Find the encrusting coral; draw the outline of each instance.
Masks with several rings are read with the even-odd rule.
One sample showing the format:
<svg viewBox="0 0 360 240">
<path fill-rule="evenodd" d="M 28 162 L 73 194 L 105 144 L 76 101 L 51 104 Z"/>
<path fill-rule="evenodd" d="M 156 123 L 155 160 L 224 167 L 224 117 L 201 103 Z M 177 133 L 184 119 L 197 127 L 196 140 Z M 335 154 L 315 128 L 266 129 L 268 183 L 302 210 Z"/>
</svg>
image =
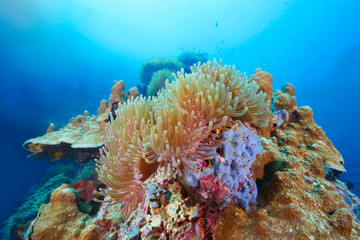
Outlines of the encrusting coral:
<svg viewBox="0 0 360 240">
<path fill-rule="evenodd" d="M 167 83 L 165 89 L 159 93 L 157 97 L 147 98 L 141 97 L 127 101 L 116 110 L 116 119 L 111 119 L 111 123 L 106 127 L 105 145 L 102 149 L 98 167 L 99 180 L 108 185 L 109 189 L 100 189 L 100 194 L 105 196 L 104 202 L 122 201 L 125 205 L 121 211 L 126 218 L 138 204 L 143 202 L 145 191 L 144 181 L 160 167 L 171 171 L 173 176 L 180 175 L 183 167 L 194 170 L 199 172 L 201 162 L 211 157 L 205 152 L 214 151 L 211 147 L 220 145 L 225 139 L 220 138 L 220 134 L 227 130 L 238 121 L 245 121 L 259 127 L 266 127 L 269 119 L 269 101 L 265 101 L 266 94 L 261 91 L 255 81 L 249 83 L 242 74 L 235 70 L 235 66 L 231 67 L 222 64 L 221 59 L 219 65 L 215 60 L 202 65 L 198 64 L 191 68 L 191 74 L 185 74 L 183 70 L 174 75 L 175 79 L 173 83 Z"/>
<path fill-rule="evenodd" d="M 229 204 L 220 219 L 214 234 L 214 239 L 300 239 L 359 239 L 360 229 L 358 222 L 345 196 L 349 196 L 349 190 L 339 191 L 339 181 L 328 180 L 328 174 L 332 171 L 345 171 L 342 157 L 334 147 L 321 128 L 314 122 L 312 109 L 307 106 L 297 107 L 294 87 L 288 83 L 274 93 L 272 102 L 276 110 L 288 112 L 288 116 L 280 127 L 276 124 L 270 133 L 270 139 L 261 138 L 261 143 L 264 149 L 264 153 L 258 157 L 252 166 L 253 177 L 257 179 L 259 190 L 258 205 L 249 211 L 245 211 L 234 204 Z M 360 201 L 354 198 L 354 202 Z"/>
<path fill-rule="evenodd" d="M 79 211 L 78 202 L 78 196 L 75 190 L 68 187 L 65 183 L 54 191 L 51 196 L 50 203 L 45 206 L 42 210 L 41 214 L 37 220 L 36 224 L 34 225 L 33 234 L 31 235 L 31 239 L 71 239 L 69 238 L 73 233 L 73 232 L 79 229 L 83 229 L 85 227 L 86 221 L 88 221 L 90 217 L 86 214 Z"/>
</svg>

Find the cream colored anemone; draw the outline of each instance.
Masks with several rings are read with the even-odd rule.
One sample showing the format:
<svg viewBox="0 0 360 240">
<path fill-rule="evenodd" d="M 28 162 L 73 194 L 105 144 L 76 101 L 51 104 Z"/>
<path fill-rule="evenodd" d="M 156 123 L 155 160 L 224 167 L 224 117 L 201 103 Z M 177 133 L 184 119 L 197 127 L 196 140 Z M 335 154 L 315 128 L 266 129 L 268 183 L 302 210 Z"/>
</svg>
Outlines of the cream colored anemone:
<svg viewBox="0 0 360 240">
<path fill-rule="evenodd" d="M 200 161 L 209 158 L 204 152 L 211 151 L 210 147 L 220 144 L 225 139 L 220 139 L 215 130 L 226 131 L 230 125 L 237 121 L 250 122 L 259 127 L 267 127 L 270 112 L 269 101 L 265 102 L 266 93 L 261 92 L 255 82 L 249 83 L 242 74 L 235 70 L 235 67 L 223 66 L 221 59 L 219 65 L 215 60 L 202 65 L 195 65 L 191 68 L 192 74 L 184 74 L 184 70 L 174 75 L 175 81 L 171 83 L 166 82 L 166 89 L 162 90 L 156 97 L 146 99 L 141 97 L 120 105 L 116 113 L 117 119 L 112 119 L 106 130 L 105 142 L 98 165 L 99 180 L 107 185 L 109 189 L 100 189 L 100 194 L 105 196 L 104 201 L 122 201 L 126 204 L 123 210 L 124 216 L 128 217 L 131 212 L 138 204 L 143 202 L 145 193 L 145 186 L 144 181 L 161 166 L 181 176 L 181 168 L 185 167 L 198 170 Z"/>
</svg>

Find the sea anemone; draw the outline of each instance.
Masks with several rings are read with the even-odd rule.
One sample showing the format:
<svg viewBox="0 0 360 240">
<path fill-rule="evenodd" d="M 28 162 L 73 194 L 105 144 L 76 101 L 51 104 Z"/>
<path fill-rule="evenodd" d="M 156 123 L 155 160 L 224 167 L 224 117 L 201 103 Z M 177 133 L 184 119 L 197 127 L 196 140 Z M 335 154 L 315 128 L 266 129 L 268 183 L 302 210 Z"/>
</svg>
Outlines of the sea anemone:
<svg viewBox="0 0 360 240">
<path fill-rule="evenodd" d="M 110 124 L 107 124 L 104 145 L 100 151 L 101 157 L 97 162 L 98 179 L 109 187 L 106 189 L 100 188 L 98 194 L 105 196 L 104 202 L 108 202 L 125 200 L 126 202 L 122 212 L 124 216 L 128 216 L 134 207 L 143 202 L 143 198 L 145 193 L 145 185 L 142 179 L 146 170 L 142 173 L 143 168 L 140 166 L 143 160 L 141 157 L 141 151 L 145 137 L 149 134 L 150 127 L 153 122 L 152 110 L 153 106 L 152 101 L 143 97 L 129 100 L 125 103 L 120 105 L 116 112 L 117 118 L 115 119 L 111 116 Z"/>
<path fill-rule="evenodd" d="M 198 64 L 199 62 L 204 63 L 208 61 L 207 56 L 206 58 L 207 54 L 205 53 L 198 53 L 186 51 L 186 52 L 181 53 L 177 58 L 178 60 L 184 64 L 184 69 L 186 73 L 189 73 L 191 68 L 194 64 Z"/>
<path fill-rule="evenodd" d="M 149 85 L 147 87 L 147 96 L 156 96 L 157 92 L 163 88 L 165 87 L 165 83 L 167 79 L 171 82 L 175 79 L 174 78 L 170 70 L 166 69 L 162 69 L 157 71 L 152 75 Z"/>
<path fill-rule="evenodd" d="M 98 190 L 101 195 L 105 196 L 104 202 L 122 201 L 125 205 L 122 211 L 126 219 L 137 205 L 143 202 L 145 193 L 145 180 L 160 167 L 170 170 L 174 176 L 180 175 L 183 167 L 196 171 L 200 170 L 199 163 L 210 156 L 205 152 L 214 151 L 212 147 L 220 145 L 224 140 L 220 138 L 219 133 L 228 130 L 230 126 L 238 121 L 249 122 L 259 127 L 266 127 L 269 119 L 269 101 L 265 102 L 265 93 L 261 92 L 255 82 L 250 83 L 233 67 L 223 65 L 221 59 L 219 65 L 214 59 L 214 62 L 209 61 L 205 64 L 194 65 L 191 69 L 191 74 L 185 74 L 183 69 L 175 75 L 175 81 L 170 84 L 167 80 L 166 87 L 156 97 L 148 98 L 140 97 L 121 104 L 116 112 L 117 119 L 112 118 L 110 123 L 106 128 L 105 145 L 102 149 L 97 169 L 100 181 L 106 184 L 110 188 Z"/>
<path fill-rule="evenodd" d="M 158 57 L 145 61 L 142 65 L 142 67 L 140 71 L 140 78 L 141 82 L 145 85 L 148 85 L 151 79 L 151 78 L 156 71 L 163 69 L 167 69 L 172 72 L 174 72 L 178 71 L 185 66 L 178 59 L 174 57 Z"/>
</svg>

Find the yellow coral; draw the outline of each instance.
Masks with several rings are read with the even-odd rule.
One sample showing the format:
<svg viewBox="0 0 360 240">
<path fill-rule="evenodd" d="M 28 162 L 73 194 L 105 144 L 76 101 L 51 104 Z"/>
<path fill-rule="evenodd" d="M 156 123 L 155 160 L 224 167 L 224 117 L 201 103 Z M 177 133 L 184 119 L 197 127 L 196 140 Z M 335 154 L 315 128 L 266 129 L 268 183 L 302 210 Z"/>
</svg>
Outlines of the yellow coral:
<svg viewBox="0 0 360 240">
<path fill-rule="evenodd" d="M 255 82 L 250 83 L 245 80 L 245 76 L 235 71 L 235 67 L 223 66 L 221 59 L 219 64 L 214 60 L 202 65 L 198 64 L 191 68 L 192 74 L 184 74 L 184 69 L 176 75 L 173 83 L 166 82 L 166 88 L 159 93 L 157 97 L 147 98 L 141 97 L 121 105 L 116 112 L 117 119 L 112 119 L 106 130 L 105 145 L 102 149 L 101 156 L 98 166 L 99 179 L 109 187 L 109 189 L 100 189 L 100 194 L 105 196 L 104 201 L 115 201 L 124 200 L 125 206 L 122 211 L 125 217 L 128 217 L 132 209 L 143 202 L 145 185 L 143 181 L 147 179 L 159 166 L 181 175 L 181 167 L 198 168 L 199 160 L 208 158 L 205 152 L 213 150 L 208 149 L 221 143 L 223 139 L 218 139 L 219 133 L 225 130 L 236 121 L 246 121 L 260 127 L 266 127 L 268 122 L 269 108 L 269 102 L 264 101 L 266 94 L 258 91 L 258 87 Z"/>
</svg>

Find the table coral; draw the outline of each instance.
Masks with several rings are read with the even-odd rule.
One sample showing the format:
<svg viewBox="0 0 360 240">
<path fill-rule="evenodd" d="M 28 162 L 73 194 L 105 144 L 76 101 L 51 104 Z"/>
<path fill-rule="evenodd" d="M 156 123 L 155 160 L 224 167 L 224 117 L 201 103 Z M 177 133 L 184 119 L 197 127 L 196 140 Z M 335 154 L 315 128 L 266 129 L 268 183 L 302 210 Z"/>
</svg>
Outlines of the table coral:
<svg viewBox="0 0 360 240">
<path fill-rule="evenodd" d="M 71 119 L 69 124 L 59 130 L 55 130 L 54 124 L 50 124 L 45 135 L 27 140 L 23 145 L 24 148 L 33 153 L 28 156 L 32 158 L 47 159 L 54 161 L 64 159 L 76 159 L 80 164 L 92 159 L 99 157 L 99 148 L 104 144 L 102 138 L 105 134 L 105 128 L 106 124 L 109 119 L 109 113 L 116 110 L 119 102 L 125 102 L 126 93 L 123 81 L 115 81 L 108 101 L 104 100 L 101 101 L 98 111 L 98 116 L 90 116 L 86 110 L 83 114 Z M 129 97 L 136 97 L 138 93 L 136 88 L 132 88 L 127 95 Z"/>
</svg>

